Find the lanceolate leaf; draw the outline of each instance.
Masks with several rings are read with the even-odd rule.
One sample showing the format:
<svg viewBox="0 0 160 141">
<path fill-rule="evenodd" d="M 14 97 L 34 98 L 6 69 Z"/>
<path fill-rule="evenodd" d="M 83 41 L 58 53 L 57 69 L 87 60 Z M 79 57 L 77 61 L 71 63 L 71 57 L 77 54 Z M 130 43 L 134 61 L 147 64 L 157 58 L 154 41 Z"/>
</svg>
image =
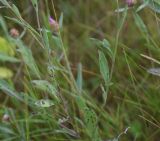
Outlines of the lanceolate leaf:
<svg viewBox="0 0 160 141">
<path fill-rule="evenodd" d="M 5 22 L 2 16 L 0 16 L 0 28 L 1 26 L 3 30 L 8 37 L 8 30 Z"/>
<path fill-rule="evenodd" d="M 53 106 L 54 105 L 53 101 L 52 101 L 48 99 L 43 99 L 36 101 L 35 104 L 36 105 L 39 107 L 43 108 L 47 108 Z"/>
<path fill-rule="evenodd" d="M 34 8 L 35 8 L 36 12 L 38 12 L 38 0 L 31 0 L 32 3 Z"/>
<path fill-rule="evenodd" d="M 38 68 L 34 59 L 32 55 L 32 53 L 30 49 L 31 48 L 26 47 L 21 40 L 16 40 L 16 42 L 15 42 L 17 45 L 19 49 L 18 50 L 21 54 L 26 65 L 28 66 L 32 73 L 34 73 L 34 74 L 38 76 L 36 77 L 40 77 L 40 74 Z"/>
<path fill-rule="evenodd" d="M 57 101 L 60 101 L 58 97 L 57 98 L 57 93 L 56 86 L 53 84 L 52 84 L 45 80 L 34 80 L 33 79 L 32 84 L 34 84 L 35 87 L 41 90 L 45 91 L 49 93 L 56 98 Z"/>
<path fill-rule="evenodd" d="M 44 39 L 44 43 L 46 48 L 48 52 L 49 54 L 50 52 L 50 48 L 49 41 L 47 33 L 47 30 L 43 29 L 42 30 L 42 31 Z"/>
<path fill-rule="evenodd" d="M 14 62 L 12 63 L 20 62 L 20 60 L 14 57 L 9 56 L 5 54 L 0 53 L 0 61 L 5 62 Z"/>
<path fill-rule="evenodd" d="M 99 133 L 97 129 L 97 116 L 93 109 L 88 108 L 86 104 L 84 99 L 80 96 L 77 96 L 76 101 L 80 110 L 83 114 L 84 121 L 85 125 L 84 123 L 87 133 L 88 131 L 88 135 L 91 137 L 92 141 L 101 141 L 99 135 Z"/>
<path fill-rule="evenodd" d="M 109 75 L 109 72 L 108 63 L 104 54 L 102 51 L 99 51 L 99 65 L 101 74 L 106 84 L 107 86 L 110 78 Z"/>
<path fill-rule="evenodd" d="M 5 6 L 10 7 L 9 2 L 8 4 L 7 0 L 0 0 L 1 3 Z"/>
<path fill-rule="evenodd" d="M 12 9 L 16 15 L 17 17 L 21 18 L 21 15 L 17 7 L 13 4 L 12 5 Z"/>
<path fill-rule="evenodd" d="M 107 49 L 107 53 L 110 57 L 111 59 L 113 56 L 113 52 L 110 47 L 111 47 L 111 46 L 108 40 L 107 39 L 103 39 L 102 41 L 98 39 L 92 38 L 91 37 L 92 42 L 96 45 L 98 46 L 96 47 L 102 47 L 103 50 L 103 48 Z"/>
<path fill-rule="evenodd" d="M 140 16 L 136 13 L 134 15 L 135 22 L 140 31 L 144 34 L 144 36 L 148 34 L 148 31 L 146 26 Z"/>
<path fill-rule="evenodd" d="M 23 100 L 19 94 L 5 81 L 4 80 L 0 80 L 0 90 L 1 90 L 7 94 L 8 95 L 12 97 L 14 97 L 19 100 L 22 101 L 23 101 Z"/>
<path fill-rule="evenodd" d="M 80 94 L 82 90 L 82 65 L 80 64 L 78 64 L 78 68 L 77 81 L 77 86 L 79 90 Z"/>
<path fill-rule="evenodd" d="M 61 30 L 63 27 L 63 13 L 61 13 L 59 20 L 59 26 Z"/>
</svg>

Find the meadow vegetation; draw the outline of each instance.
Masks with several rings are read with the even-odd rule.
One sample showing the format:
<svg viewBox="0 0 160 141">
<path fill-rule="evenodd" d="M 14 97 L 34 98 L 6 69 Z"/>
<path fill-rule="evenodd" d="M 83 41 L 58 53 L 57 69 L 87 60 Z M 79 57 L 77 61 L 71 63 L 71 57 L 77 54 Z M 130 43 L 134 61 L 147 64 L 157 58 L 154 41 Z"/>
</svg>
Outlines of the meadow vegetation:
<svg viewBox="0 0 160 141">
<path fill-rule="evenodd" d="M 160 0 L 71 0 L 0 0 L 0 120 L 0 140 L 5 141 L 88 141 L 159 141 L 160 137 L 160 60 Z"/>
</svg>

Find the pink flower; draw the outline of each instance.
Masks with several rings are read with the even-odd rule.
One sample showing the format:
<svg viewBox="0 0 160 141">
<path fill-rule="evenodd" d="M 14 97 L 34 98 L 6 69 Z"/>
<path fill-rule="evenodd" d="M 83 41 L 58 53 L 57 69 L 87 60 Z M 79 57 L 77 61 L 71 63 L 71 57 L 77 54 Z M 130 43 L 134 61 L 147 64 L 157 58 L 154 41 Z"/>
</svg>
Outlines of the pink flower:
<svg viewBox="0 0 160 141">
<path fill-rule="evenodd" d="M 59 28 L 59 25 L 57 21 L 56 21 L 51 17 L 49 17 L 49 23 L 51 27 L 52 29 L 53 27 L 53 31 L 57 32 Z"/>
<path fill-rule="evenodd" d="M 134 5 L 134 3 L 135 5 L 137 1 L 135 0 L 126 0 L 126 4 L 130 7 Z"/>
<path fill-rule="evenodd" d="M 10 35 L 15 38 L 17 38 L 19 36 L 19 32 L 16 28 L 12 28 L 10 31 Z"/>
</svg>

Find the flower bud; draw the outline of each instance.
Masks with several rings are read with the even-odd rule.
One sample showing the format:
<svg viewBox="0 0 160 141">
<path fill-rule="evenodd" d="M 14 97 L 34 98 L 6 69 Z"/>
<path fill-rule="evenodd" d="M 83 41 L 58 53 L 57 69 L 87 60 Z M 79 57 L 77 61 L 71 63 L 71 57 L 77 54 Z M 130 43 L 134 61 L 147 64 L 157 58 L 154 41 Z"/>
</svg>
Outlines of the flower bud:
<svg viewBox="0 0 160 141">
<path fill-rule="evenodd" d="M 126 4 L 130 7 L 131 7 L 137 3 L 137 0 L 126 0 Z"/>
<path fill-rule="evenodd" d="M 10 35 L 15 38 L 17 38 L 19 36 L 19 32 L 16 28 L 12 28 L 10 31 Z"/>
<path fill-rule="evenodd" d="M 2 121 L 7 122 L 11 121 L 10 120 L 10 116 L 8 114 L 4 114 L 2 118 Z"/>
<path fill-rule="evenodd" d="M 59 23 L 58 25 L 57 21 L 55 21 L 51 16 L 49 19 L 49 23 L 51 27 L 51 30 L 52 28 L 54 32 L 57 32 L 59 28 Z"/>
</svg>

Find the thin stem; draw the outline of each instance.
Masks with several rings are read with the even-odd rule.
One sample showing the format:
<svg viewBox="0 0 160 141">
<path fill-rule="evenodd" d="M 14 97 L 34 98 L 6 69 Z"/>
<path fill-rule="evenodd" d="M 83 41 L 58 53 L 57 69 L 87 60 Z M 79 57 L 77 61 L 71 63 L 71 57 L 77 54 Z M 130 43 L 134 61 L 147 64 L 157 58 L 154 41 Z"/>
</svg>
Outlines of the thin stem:
<svg viewBox="0 0 160 141">
<path fill-rule="evenodd" d="M 64 57 L 66 62 L 67 68 L 69 72 L 70 77 L 72 81 L 73 87 L 74 85 L 74 88 L 75 92 L 77 88 L 74 76 L 73 76 L 70 65 L 66 52 L 66 50 L 63 43 L 62 38 L 60 31 L 60 29 L 58 29 L 58 33 L 60 38 L 62 48 L 63 54 L 64 52 Z M 53 0 L 51 1 L 55 16 L 56 22 L 57 20 L 57 16 L 54 3 L 53 4 Z"/>
<path fill-rule="evenodd" d="M 123 27 L 125 20 L 127 16 L 127 6 L 124 13 L 124 15 L 120 24 L 120 26 L 117 33 L 115 43 L 115 47 L 112 60 L 112 63 L 110 77 L 110 82 L 112 79 L 113 73 L 115 65 L 115 64 L 117 53 L 118 48 L 119 40 L 120 33 Z"/>
</svg>

